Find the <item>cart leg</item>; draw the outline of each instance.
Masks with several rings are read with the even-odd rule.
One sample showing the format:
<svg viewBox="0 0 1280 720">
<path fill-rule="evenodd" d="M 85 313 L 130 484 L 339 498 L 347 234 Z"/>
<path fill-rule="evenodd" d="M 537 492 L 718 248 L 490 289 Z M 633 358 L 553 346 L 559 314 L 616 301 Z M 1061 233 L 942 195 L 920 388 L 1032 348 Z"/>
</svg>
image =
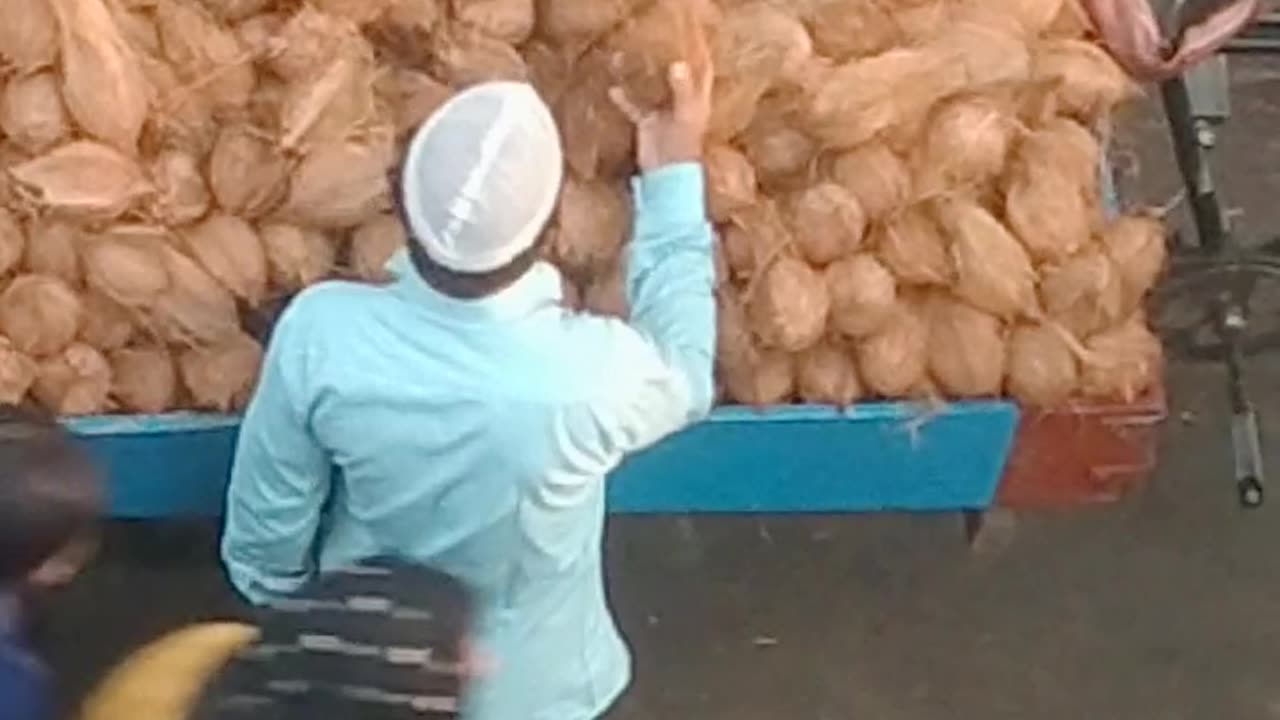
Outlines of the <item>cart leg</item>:
<svg viewBox="0 0 1280 720">
<path fill-rule="evenodd" d="M 977 555 L 992 555 L 1000 553 L 1011 545 L 1016 535 L 1017 521 L 1015 513 L 1011 510 L 1002 508 L 995 508 L 984 511 L 968 511 L 964 513 L 964 529 L 972 552 Z"/>
</svg>

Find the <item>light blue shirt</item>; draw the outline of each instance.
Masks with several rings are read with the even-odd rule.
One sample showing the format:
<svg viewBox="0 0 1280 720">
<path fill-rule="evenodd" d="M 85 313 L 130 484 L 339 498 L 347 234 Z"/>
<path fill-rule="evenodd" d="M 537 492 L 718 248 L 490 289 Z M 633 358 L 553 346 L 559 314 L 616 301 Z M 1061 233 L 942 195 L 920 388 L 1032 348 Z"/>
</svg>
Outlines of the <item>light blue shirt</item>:
<svg viewBox="0 0 1280 720">
<path fill-rule="evenodd" d="M 715 325 L 712 231 L 706 219 L 702 167 L 689 164 L 667 167 L 634 181 L 635 226 L 627 257 L 630 322 L 564 311 L 558 272 L 540 263 L 508 289 L 485 299 L 464 302 L 436 292 L 401 261 L 398 280 L 386 287 L 329 282 L 303 292 L 281 319 L 269 347 L 257 392 L 245 416 L 229 491 L 223 557 L 235 586 L 256 602 L 293 590 L 315 571 L 386 553 L 423 561 L 465 579 L 481 594 L 478 640 L 499 667 L 471 691 L 465 716 L 474 720 L 588 720 L 604 713 L 630 681 L 630 658 L 606 603 L 601 555 L 605 508 L 604 478 L 627 456 L 704 417 L 712 404 Z"/>
</svg>

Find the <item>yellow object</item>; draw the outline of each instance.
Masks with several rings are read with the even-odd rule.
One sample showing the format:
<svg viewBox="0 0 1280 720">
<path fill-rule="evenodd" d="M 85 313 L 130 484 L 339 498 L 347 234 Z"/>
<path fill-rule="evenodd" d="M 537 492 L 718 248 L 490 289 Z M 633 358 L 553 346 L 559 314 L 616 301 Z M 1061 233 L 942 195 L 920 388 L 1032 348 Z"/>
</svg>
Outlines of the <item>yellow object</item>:
<svg viewBox="0 0 1280 720">
<path fill-rule="evenodd" d="M 258 630 L 251 626 L 233 623 L 209 623 L 189 627 L 170 634 L 135 652 L 113 669 L 88 698 L 82 707 L 79 720 L 185 720 L 205 688 L 238 650 L 242 649 L 258 637 Z"/>
</svg>

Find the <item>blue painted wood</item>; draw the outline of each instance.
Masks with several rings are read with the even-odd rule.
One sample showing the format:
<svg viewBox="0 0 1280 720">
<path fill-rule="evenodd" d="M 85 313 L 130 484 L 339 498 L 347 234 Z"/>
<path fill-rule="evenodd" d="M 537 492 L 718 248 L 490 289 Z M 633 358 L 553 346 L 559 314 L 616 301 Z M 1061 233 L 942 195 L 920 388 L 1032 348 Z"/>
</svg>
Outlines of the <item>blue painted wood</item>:
<svg viewBox="0 0 1280 720">
<path fill-rule="evenodd" d="M 761 411 L 739 408 L 718 409 L 709 420 L 629 460 L 610 480 L 609 503 L 612 513 L 755 513 L 925 511 L 985 508 L 992 503 L 1018 418 L 1016 406 L 1002 402 L 958 403 L 932 411 L 907 403 L 866 404 L 845 411 L 816 407 L 788 407 Z M 236 417 L 179 414 L 143 417 L 107 417 L 70 420 L 67 424 L 110 469 L 110 510 L 113 517 L 145 519 L 178 516 L 210 516 L 220 514 L 238 427 Z"/>
</svg>

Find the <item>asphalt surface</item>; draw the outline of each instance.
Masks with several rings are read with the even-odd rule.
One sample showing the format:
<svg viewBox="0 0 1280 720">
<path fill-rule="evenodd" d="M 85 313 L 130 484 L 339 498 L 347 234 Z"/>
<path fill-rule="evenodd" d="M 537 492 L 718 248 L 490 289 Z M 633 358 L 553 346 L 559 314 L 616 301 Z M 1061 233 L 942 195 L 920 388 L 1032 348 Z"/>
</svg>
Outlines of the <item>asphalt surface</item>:
<svg viewBox="0 0 1280 720">
<path fill-rule="evenodd" d="M 1164 429 L 1160 469 L 1146 490 L 1115 506 L 1019 517 L 1012 543 L 987 553 L 970 551 L 956 516 L 696 518 L 623 518 L 610 522 L 608 544 L 610 592 L 637 658 L 635 685 L 615 715 L 623 720 L 679 719 L 932 720 L 959 718 L 1062 720 L 1280 719 L 1280 489 L 1269 507 L 1245 513 L 1234 504 L 1223 375 L 1219 368 L 1174 365 L 1169 380 L 1173 418 Z M 132 646 L 189 621 L 237 612 L 215 562 L 212 528 L 115 527 L 103 557 L 75 587 L 53 601 L 41 629 L 41 642 L 62 679 L 62 697 L 69 708 L 95 676 Z M 1253 237 L 1280 234 L 1280 105 L 1280 66 L 1254 61 L 1236 66 L 1236 119 L 1223 135 L 1224 189 L 1244 213 L 1239 228 Z M 1146 108 L 1127 117 L 1120 156 L 1131 198 L 1160 204 L 1176 193 L 1177 184 L 1158 114 Z M 1268 428 L 1280 427 L 1280 365 L 1265 355 L 1251 364 L 1252 391 Z M 1267 432 L 1266 458 L 1280 470 L 1280 437 Z"/>
</svg>

